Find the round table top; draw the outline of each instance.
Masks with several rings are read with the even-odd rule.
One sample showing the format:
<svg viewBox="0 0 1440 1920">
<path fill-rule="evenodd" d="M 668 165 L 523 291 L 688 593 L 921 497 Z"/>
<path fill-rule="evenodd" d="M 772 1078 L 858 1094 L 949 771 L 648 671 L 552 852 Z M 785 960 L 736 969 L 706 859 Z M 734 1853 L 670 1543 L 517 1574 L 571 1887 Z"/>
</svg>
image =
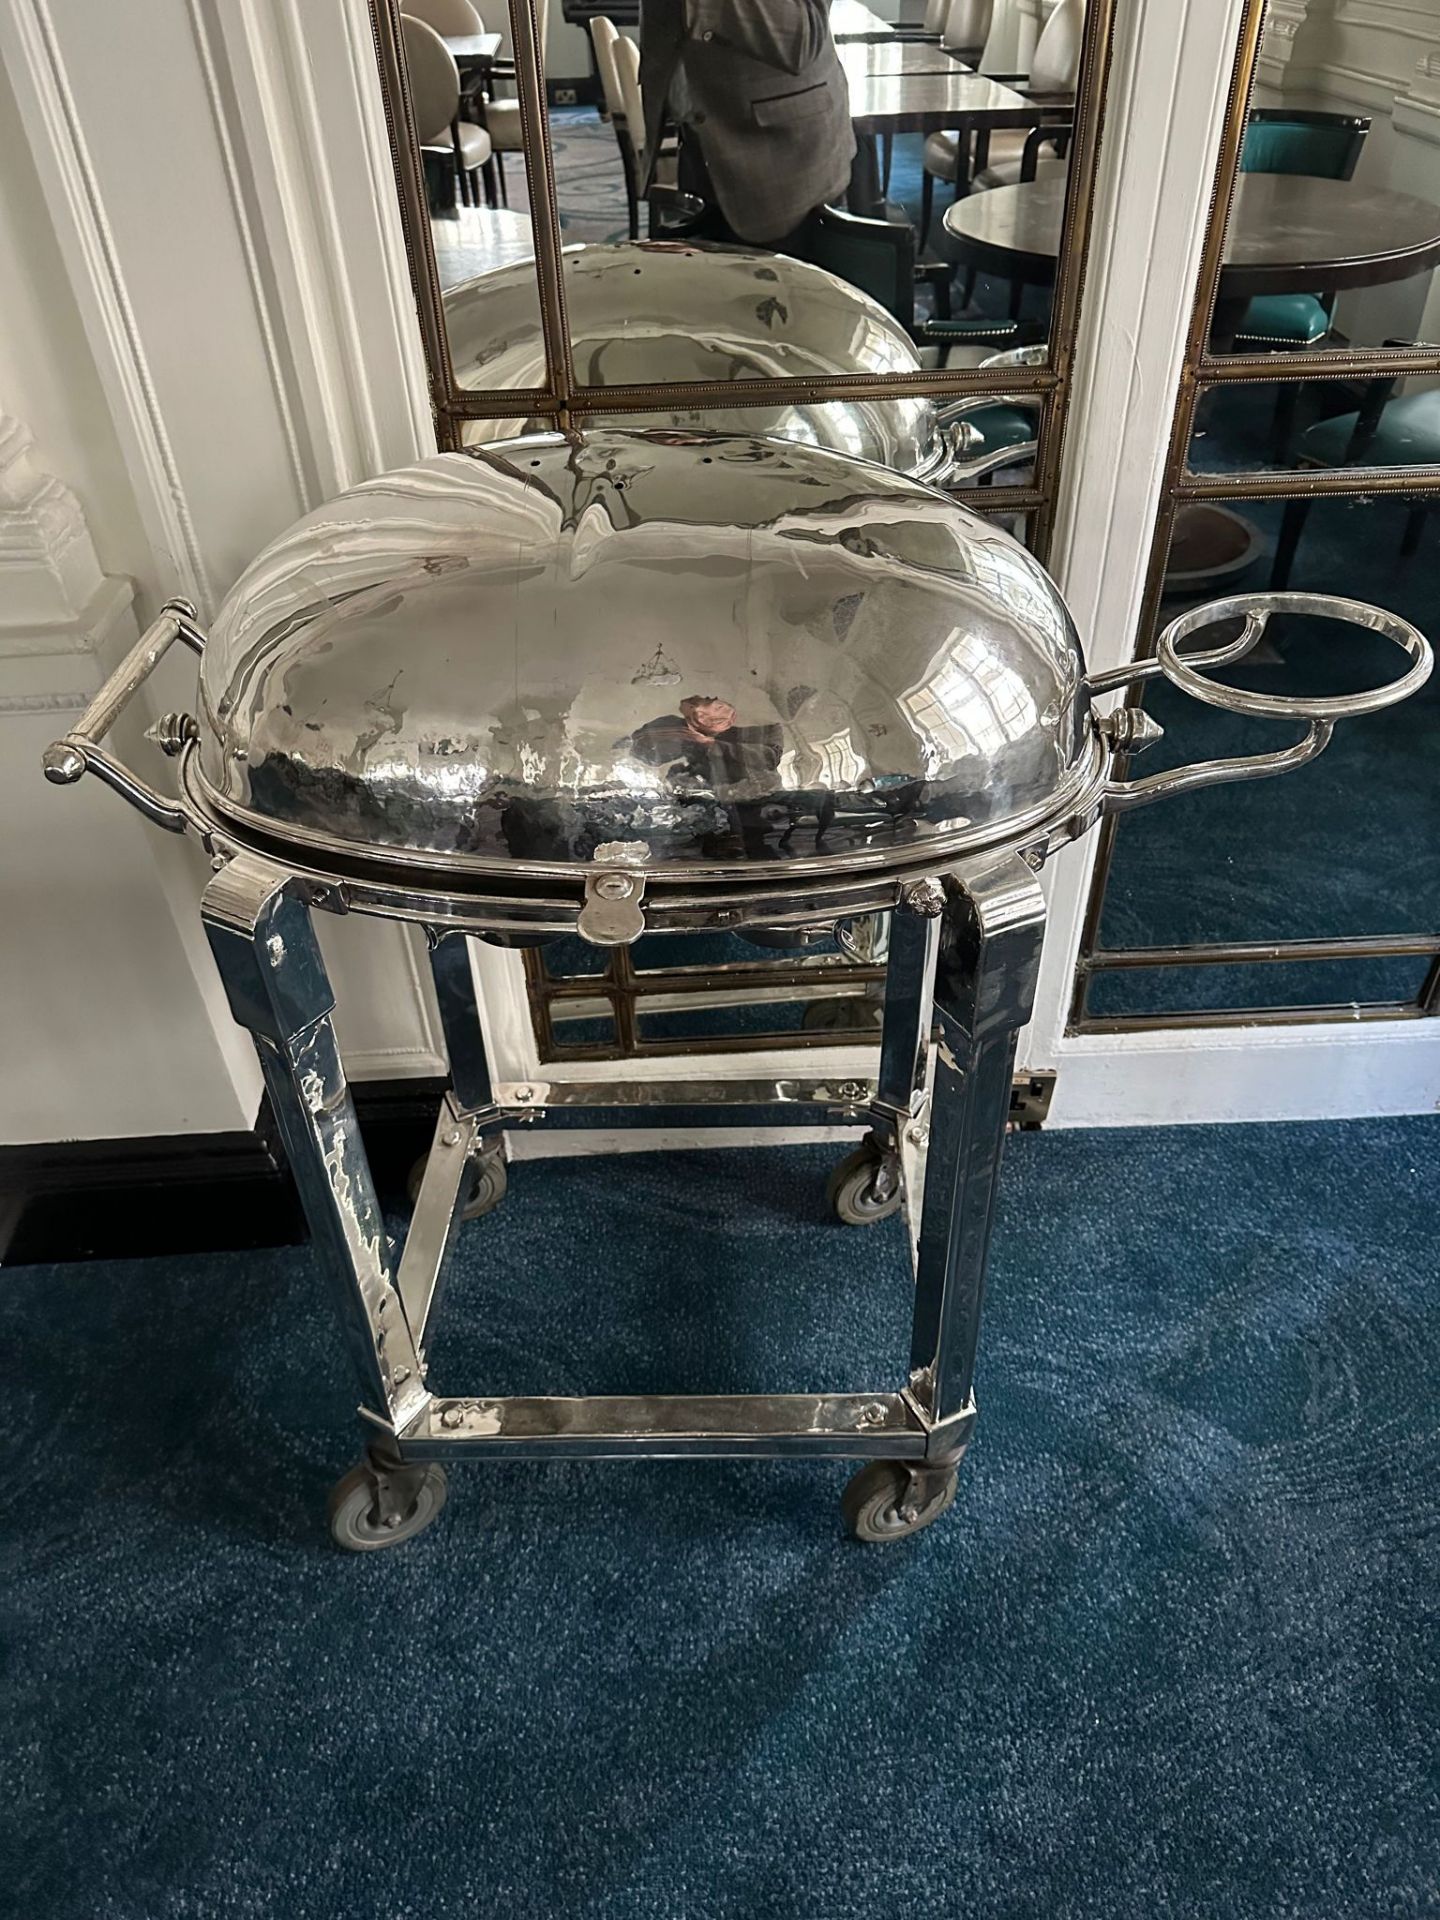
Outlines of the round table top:
<svg viewBox="0 0 1440 1920">
<path fill-rule="evenodd" d="M 1355 182 L 1296 175 L 1251 174 L 1240 177 L 1229 227 L 1220 285 L 1222 298 L 1252 297 L 1264 293 L 1367 286 L 1404 279 L 1440 263 L 1440 207 L 1412 196 Z M 1020 268 L 1032 281 L 1052 278 L 1063 221 L 1066 172 L 1056 168 L 1033 181 L 976 192 L 952 204 L 944 216 L 946 228 L 981 265 L 988 259 L 1000 268 Z"/>
</svg>

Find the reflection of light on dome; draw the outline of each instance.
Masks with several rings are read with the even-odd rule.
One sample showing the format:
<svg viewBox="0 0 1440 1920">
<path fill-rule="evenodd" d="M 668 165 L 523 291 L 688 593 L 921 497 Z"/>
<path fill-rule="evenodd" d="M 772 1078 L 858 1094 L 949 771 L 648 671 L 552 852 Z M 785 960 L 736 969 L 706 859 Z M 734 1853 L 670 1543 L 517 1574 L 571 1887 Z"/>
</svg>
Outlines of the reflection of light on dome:
<svg viewBox="0 0 1440 1920">
<path fill-rule="evenodd" d="M 662 783 L 656 769 L 618 760 L 611 766 L 595 770 L 596 776 L 608 776 L 616 783 L 634 792 L 653 793 L 662 791 Z"/>
<path fill-rule="evenodd" d="M 900 696 L 899 705 L 907 712 L 932 764 L 926 770 L 933 777 L 944 763 L 972 755 L 993 756 L 1011 742 L 1024 739 L 1037 725 L 1036 701 L 1017 670 L 994 655 L 985 637 L 956 633 L 930 676 Z"/>
<path fill-rule="evenodd" d="M 480 797 L 489 778 L 488 770 L 476 762 L 458 761 L 448 764 L 438 761 L 426 761 L 425 780 L 428 788 L 439 791 L 445 798 L 459 800 Z M 364 766 L 364 776 L 367 781 L 378 783 L 389 781 L 405 784 L 414 779 L 415 768 L 410 762 L 403 760 L 382 760 L 368 759 Z"/>
<path fill-rule="evenodd" d="M 662 646 L 658 644 L 652 657 L 641 665 L 631 677 L 631 685 L 647 684 L 655 686 L 668 686 L 678 684 L 683 677 L 665 654 Z"/>
<path fill-rule="evenodd" d="M 866 762 L 855 751 L 848 731 L 838 732 L 825 740 L 810 742 L 811 750 L 820 760 L 822 769 L 819 783 L 835 791 L 848 791 L 856 786 L 867 771 Z"/>
</svg>

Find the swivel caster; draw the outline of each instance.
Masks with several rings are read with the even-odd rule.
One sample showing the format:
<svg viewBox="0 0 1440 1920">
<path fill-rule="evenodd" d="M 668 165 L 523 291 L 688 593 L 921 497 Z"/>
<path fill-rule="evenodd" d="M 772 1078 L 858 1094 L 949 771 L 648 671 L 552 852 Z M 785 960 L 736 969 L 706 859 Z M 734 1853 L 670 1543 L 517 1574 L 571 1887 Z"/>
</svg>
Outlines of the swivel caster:
<svg viewBox="0 0 1440 1920">
<path fill-rule="evenodd" d="M 883 1544 L 906 1538 L 926 1528 L 946 1512 L 957 1495 L 958 1462 L 932 1467 L 882 1459 L 870 1462 L 853 1476 L 842 1494 L 842 1511 L 847 1527 L 860 1542 Z"/>
<path fill-rule="evenodd" d="M 836 1166 L 828 1179 L 826 1192 L 827 1202 L 842 1223 L 851 1226 L 866 1226 L 888 1218 L 899 1209 L 903 1198 L 903 1184 L 898 1158 L 868 1138 Z"/>
<path fill-rule="evenodd" d="M 468 1222 L 482 1217 L 495 1209 L 505 1197 L 508 1185 L 507 1164 L 499 1147 L 481 1154 L 473 1161 L 468 1176 L 473 1183 L 471 1194 L 465 1205 L 461 1219 Z M 407 1183 L 407 1191 L 412 1205 L 417 1201 L 428 1162 L 428 1154 L 420 1156 L 411 1168 Z"/>
<path fill-rule="evenodd" d="M 448 1485 L 443 1468 L 433 1463 L 388 1463 L 373 1455 L 349 1472 L 333 1487 L 328 1504 L 328 1524 L 333 1541 L 342 1549 L 355 1552 L 373 1551 L 402 1544 L 426 1529 L 444 1507 Z"/>
</svg>

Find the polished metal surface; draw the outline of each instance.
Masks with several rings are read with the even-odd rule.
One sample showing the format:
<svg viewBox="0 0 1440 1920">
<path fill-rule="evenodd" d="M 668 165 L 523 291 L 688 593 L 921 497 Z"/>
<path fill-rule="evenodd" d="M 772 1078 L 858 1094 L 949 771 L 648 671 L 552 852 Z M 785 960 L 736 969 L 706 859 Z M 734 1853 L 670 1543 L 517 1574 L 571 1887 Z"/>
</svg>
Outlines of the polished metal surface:
<svg viewBox="0 0 1440 1920">
<path fill-rule="evenodd" d="M 1406 699 L 1429 679 L 1435 661 L 1429 643 L 1409 621 L 1365 603 L 1330 595 L 1278 592 L 1237 595 L 1190 610 L 1169 624 L 1158 637 L 1155 657 L 1085 678 L 1091 695 L 1162 675 L 1186 693 L 1210 706 L 1256 717 L 1309 722 L 1306 733 L 1292 746 L 1273 752 L 1188 764 L 1140 780 L 1107 782 L 1102 809 L 1108 815 L 1202 787 L 1273 776 L 1307 764 L 1329 744 L 1336 721 L 1376 711 Z M 1412 663 L 1404 674 L 1379 686 L 1339 696 L 1309 697 L 1264 694 L 1210 679 L 1200 669 L 1236 663 L 1257 647 L 1276 613 L 1330 618 L 1379 634 L 1395 643 Z M 1134 752 L 1158 737 L 1159 729 L 1138 716 L 1117 727 L 1113 715 L 1098 723 L 1113 749 Z M 1237 618 L 1242 628 L 1234 639 L 1206 650 L 1181 653 L 1181 643 L 1195 634 Z"/>
<path fill-rule="evenodd" d="M 594 429 L 582 437 L 535 436 L 476 454 L 439 455 L 360 487 L 301 521 L 254 562 L 219 612 L 203 657 L 199 789 L 216 816 L 305 855 L 387 863 L 427 877 L 589 875 L 619 910 L 619 878 L 712 881 L 739 875 L 849 873 L 857 864 L 896 870 L 989 844 L 1074 809 L 1094 785 L 1099 762 L 1074 628 L 1058 592 L 1032 557 L 1006 534 L 908 478 L 802 445 L 682 432 Z"/>
<path fill-rule="evenodd" d="M 832 374 L 906 374 L 922 368 L 916 349 L 901 323 L 869 296 L 827 271 L 780 254 L 733 247 L 646 242 L 569 247 L 562 256 L 575 376 L 580 385 L 596 387 L 787 378 L 799 381 Z M 947 415 L 925 396 L 877 397 L 806 404 L 790 397 L 767 405 L 703 410 L 685 406 L 628 417 L 631 425 L 783 437 L 863 457 L 943 485 L 966 450 L 968 436 L 947 426 Z M 546 363 L 533 265 L 528 262 L 485 273 L 445 293 L 446 326 L 457 385 L 464 389 L 524 389 L 544 386 Z M 469 444 L 525 433 L 548 423 L 516 419 L 467 422 Z"/>
</svg>

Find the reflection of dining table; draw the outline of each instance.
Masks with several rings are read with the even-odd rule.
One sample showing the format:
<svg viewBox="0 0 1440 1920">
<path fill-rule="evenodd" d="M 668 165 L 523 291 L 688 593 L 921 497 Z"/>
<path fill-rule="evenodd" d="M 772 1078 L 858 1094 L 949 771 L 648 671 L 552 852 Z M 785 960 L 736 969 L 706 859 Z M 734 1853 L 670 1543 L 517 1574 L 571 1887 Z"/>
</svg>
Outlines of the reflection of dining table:
<svg viewBox="0 0 1440 1920">
<path fill-rule="evenodd" d="M 908 75 L 874 73 L 849 81 L 851 116 L 859 142 L 851 189 L 851 209 L 866 214 L 880 207 L 882 199 L 874 146 L 875 137 L 952 128 L 964 140 L 975 127 L 1032 126 L 1037 108 L 1017 91 L 954 62 L 952 71 Z"/>
<path fill-rule="evenodd" d="M 1263 294 L 1303 291 L 1338 291 L 1400 281 L 1440 265 L 1440 207 L 1412 196 L 1349 181 L 1308 176 L 1247 174 L 1239 177 L 1217 291 L 1212 344 L 1223 352 L 1231 346 L 1250 299 Z M 1044 284 L 1053 280 L 1062 227 L 1066 176 L 1059 170 L 1028 182 L 973 193 L 946 210 L 944 224 L 969 264 L 1016 280 Z"/>
<path fill-rule="evenodd" d="M 887 40 L 863 42 L 846 42 L 838 47 L 840 61 L 852 90 L 859 83 L 876 76 L 947 75 L 971 71 L 958 58 L 934 43 L 909 41 L 893 37 Z"/>
<path fill-rule="evenodd" d="M 445 45 L 455 60 L 463 82 L 471 75 L 487 76 L 501 47 L 503 36 L 497 32 L 482 32 L 473 34 L 442 36 Z"/>
</svg>

